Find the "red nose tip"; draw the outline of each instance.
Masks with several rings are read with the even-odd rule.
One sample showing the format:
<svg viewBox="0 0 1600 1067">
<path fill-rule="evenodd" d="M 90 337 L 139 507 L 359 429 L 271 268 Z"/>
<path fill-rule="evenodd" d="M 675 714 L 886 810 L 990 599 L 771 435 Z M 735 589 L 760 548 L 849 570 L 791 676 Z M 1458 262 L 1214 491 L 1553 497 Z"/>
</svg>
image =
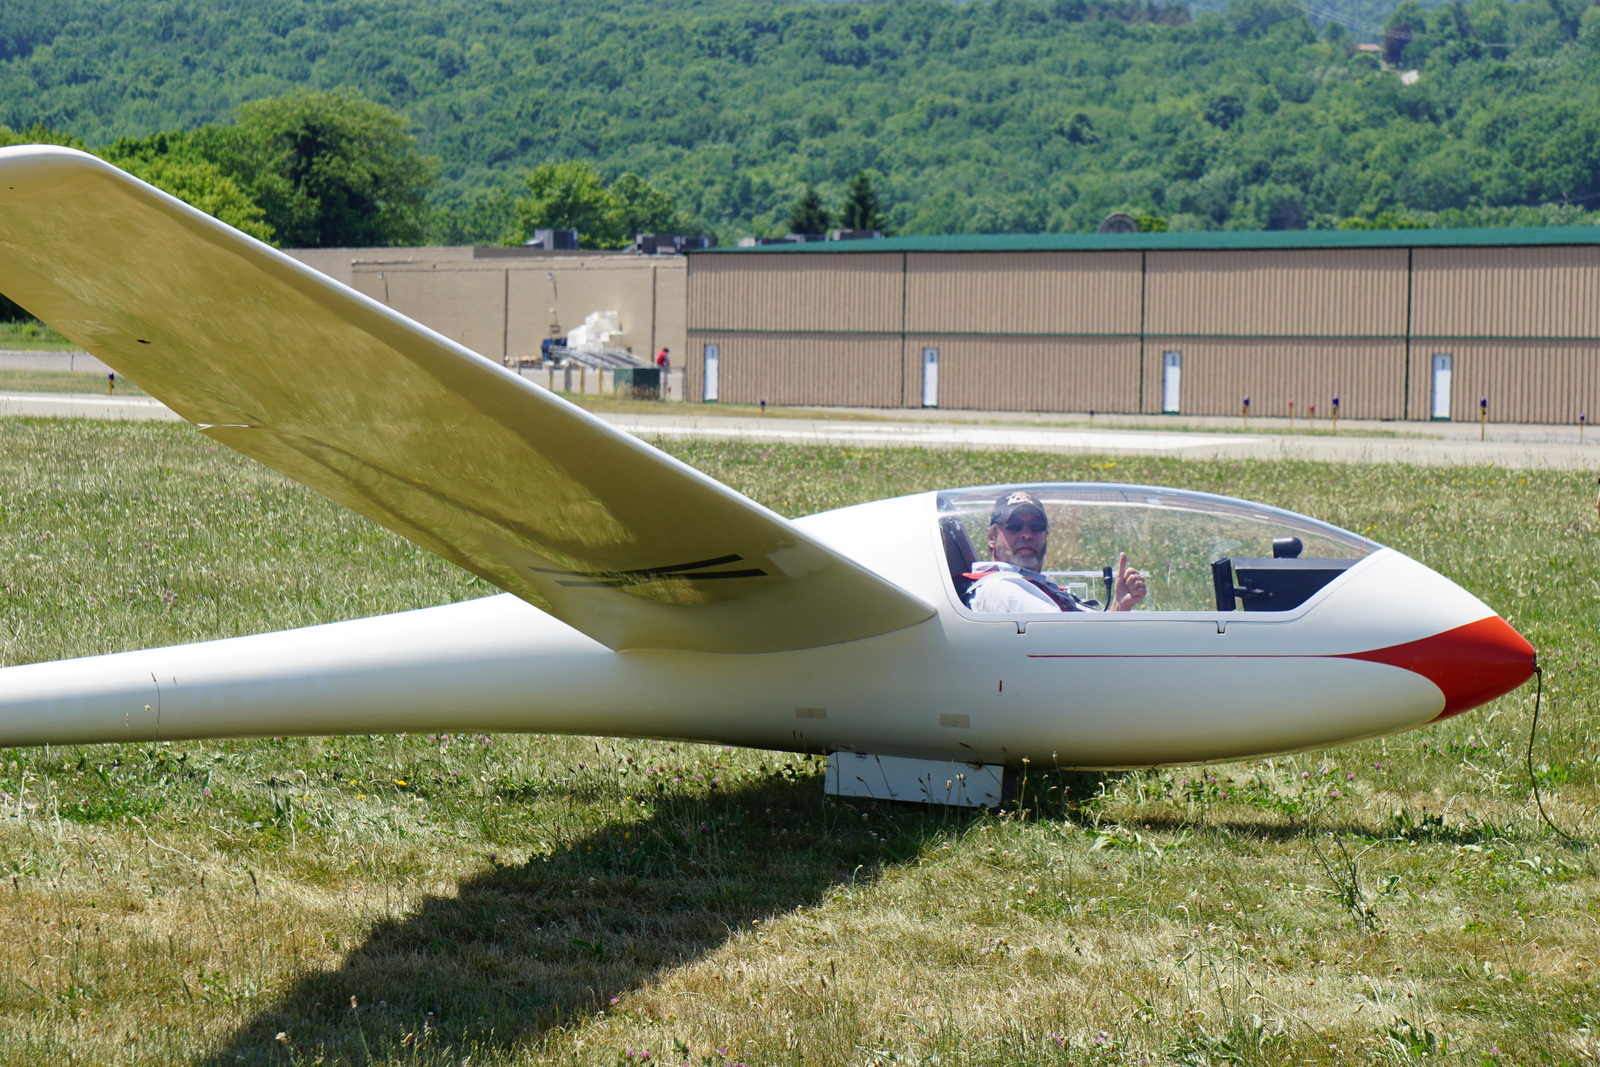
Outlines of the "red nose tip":
<svg viewBox="0 0 1600 1067">
<path fill-rule="evenodd" d="M 1534 673 L 1536 650 L 1500 616 L 1492 616 L 1413 642 L 1344 657 L 1397 666 L 1429 678 L 1445 695 L 1445 705 L 1435 722 L 1480 705 L 1523 685 Z"/>
</svg>

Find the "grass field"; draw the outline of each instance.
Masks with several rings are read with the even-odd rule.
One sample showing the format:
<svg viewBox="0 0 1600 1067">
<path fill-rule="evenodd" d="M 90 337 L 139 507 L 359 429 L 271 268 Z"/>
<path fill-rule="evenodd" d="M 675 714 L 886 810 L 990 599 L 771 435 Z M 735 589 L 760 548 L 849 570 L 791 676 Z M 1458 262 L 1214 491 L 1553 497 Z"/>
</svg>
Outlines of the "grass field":
<svg viewBox="0 0 1600 1067">
<path fill-rule="evenodd" d="M 108 383 L 103 374 L 57 370 L 44 370 L 0 368 L 0 392 L 27 392 L 108 395 Z M 145 392 L 126 378 L 119 376 L 116 380 L 114 389 L 115 395 L 147 396 Z"/>
<path fill-rule="evenodd" d="M 1592 1063 L 1600 1056 L 1600 890 L 1593 853 L 1540 821 L 1525 770 L 1532 688 L 1435 728 L 1320 754 L 1108 777 L 1030 775 L 1020 810 L 985 815 L 823 799 L 818 761 L 782 754 L 679 744 L 530 736 L 390 736 L 36 749 L 0 753 L 0 1063 L 12 1064 L 308 1064 L 894 1065 Z M 0 656 L 8 664 L 301 625 L 482 595 L 479 582 L 175 424 L 0 420 L 0 547 L 5 559 Z M 1585 843 L 1597 834 L 1595 608 L 1600 582 L 1592 479 L 1556 473 L 672 443 L 672 452 L 787 515 L 939 486 L 1023 480 L 1126 480 L 1225 492 L 1309 512 L 1404 550 L 1483 596 L 1540 647 L 1547 677 L 1534 765 L 1551 817 Z"/>
</svg>

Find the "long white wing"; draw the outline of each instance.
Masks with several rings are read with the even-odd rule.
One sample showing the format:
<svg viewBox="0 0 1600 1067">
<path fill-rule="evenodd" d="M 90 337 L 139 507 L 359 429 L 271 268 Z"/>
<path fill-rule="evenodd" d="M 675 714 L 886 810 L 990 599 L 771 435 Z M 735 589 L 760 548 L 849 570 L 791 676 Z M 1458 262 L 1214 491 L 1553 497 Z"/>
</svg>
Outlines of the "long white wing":
<svg viewBox="0 0 1600 1067">
<path fill-rule="evenodd" d="M 448 340 L 89 155 L 57 147 L 0 148 L 0 290 L 138 384 L 207 433 L 534 604 L 609 647 L 761 653 L 848 641 L 905 627 L 932 616 L 930 606 L 817 542 L 778 515 Z"/>
</svg>

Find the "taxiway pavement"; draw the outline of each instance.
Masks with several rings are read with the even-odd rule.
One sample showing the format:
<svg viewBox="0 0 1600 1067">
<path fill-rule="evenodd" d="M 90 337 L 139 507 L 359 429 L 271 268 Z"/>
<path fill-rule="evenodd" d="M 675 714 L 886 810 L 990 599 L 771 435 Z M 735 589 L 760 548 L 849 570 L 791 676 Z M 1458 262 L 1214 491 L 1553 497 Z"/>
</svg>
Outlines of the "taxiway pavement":
<svg viewBox="0 0 1600 1067">
<path fill-rule="evenodd" d="M 1528 469 L 1592 470 L 1600 468 L 1600 432 L 1591 433 L 1579 444 L 1574 428 L 1491 424 L 1480 442 L 1476 425 L 1385 422 L 1375 436 L 1372 423 L 1343 424 L 1338 432 L 1309 433 L 1254 419 L 1261 432 L 1223 432 L 1223 420 L 1184 419 L 1185 429 L 1149 429 L 1150 418 L 1100 416 L 1100 427 L 1051 425 L 1073 417 L 1008 413 L 935 411 L 850 411 L 848 419 L 817 412 L 817 417 L 719 415 L 701 408 L 644 414 L 603 414 L 599 416 L 621 430 L 646 438 L 740 439 L 816 445 L 1024 450 L 1061 453 L 1169 455 L 1198 459 L 1298 459 L 1350 463 L 1402 463 L 1437 466 L 1482 465 Z M 176 413 L 148 397 L 88 394 L 0 393 L 0 416 L 77 417 L 114 420 L 177 419 Z"/>
</svg>

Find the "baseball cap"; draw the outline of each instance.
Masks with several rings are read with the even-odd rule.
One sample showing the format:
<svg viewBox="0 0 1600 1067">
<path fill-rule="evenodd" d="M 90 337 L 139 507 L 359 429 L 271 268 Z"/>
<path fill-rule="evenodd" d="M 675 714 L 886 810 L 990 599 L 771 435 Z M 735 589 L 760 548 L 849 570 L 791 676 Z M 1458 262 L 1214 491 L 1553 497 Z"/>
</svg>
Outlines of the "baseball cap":
<svg viewBox="0 0 1600 1067">
<path fill-rule="evenodd" d="M 1000 524 L 1009 521 L 1015 512 L 1024 508 L 1032 508 L 1048 521 L 1048 517 L 1041 501 L 1031 493 L 1024 490 L 1013 490 L 1001 496 L 996 502 L 991 515 L 991 524 Z"/>
</svg>

